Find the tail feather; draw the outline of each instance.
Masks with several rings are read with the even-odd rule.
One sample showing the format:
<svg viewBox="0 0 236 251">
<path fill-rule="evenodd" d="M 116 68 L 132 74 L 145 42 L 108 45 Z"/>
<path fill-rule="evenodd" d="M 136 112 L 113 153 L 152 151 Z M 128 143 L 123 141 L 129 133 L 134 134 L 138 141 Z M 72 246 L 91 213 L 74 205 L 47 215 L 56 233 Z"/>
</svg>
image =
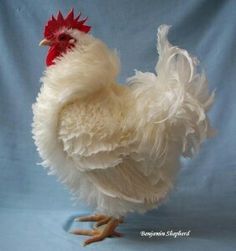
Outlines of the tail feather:
<svg viewBox="0 0 236 251">
<path fill-rule="evenodd" d="M 167 38 L 168 33 L 170 26 L 166 25 L 162 25 L 158 28 L 157 39 L 157 50 L 159 55 L 159 59 L 155 68 L 157 74 L 160 81 L 164 80 L 164 82 L 176 82 L 173 84 L 180 84 L 180 88 L 184 88 L 184 92 L 187 93 L 193 97 L 207 110 L 211 105 L 213 103 L 215 92 L 209 93 L 208 86 L 208 82 L 205 73 L 197 71 L 199 63 L 198 59 L 192 56 L 185 50 L 177 47 L 170 44 Z"/>
<path fill-rule="evenodd" d="M 157 47 L 159 59 L 155 68 L 157 75 L 149 73 L 136 72 L 135 76 L 129 79 L 134 85 L 134 92 L 137 98 L 142 93 L 143 96 L 140 102 L 143 106 L 147 101 L 149 108 L 148 116 L 151 122 L 158 124 L 165 124 L 165 128 L 168 128 L 169 138 L 181 140 L 183 148 L 182 154 L 185 156 L 190 156 L 199 149 L 198 148 L 203 141 L 215 132 L 211 127 L 206 113 L 213 104 L 215 92 L 209 93 L 207 79 L 205 73 L 198 71 L 198 67 L 199 61 L 185 50 L 172 45 L 168 41 L 167 37 L 170 26 L 165 25 L 161 25 L 158 30 L 157 37 Z"/>
<path fill-rule="evenodd" d="M 211 106 L 214 100 L 215 92 L 209 93 L 208 86 L 208 82 L 204 72 L 198 72 L 198 67 L 199 61 L 185 50 L 171 45 L 168 40 L 167 37 L 170 26 L 163 25 L 159 27 L 157 35 L 157 48 L 159 55 L 159 60 L 155 68 L 159 80 L 167 89 L 171 90 L 173 99 L 164 99 L 168 104 L 169 109 L 168 112 L 168 121 L 170 124 L 177 125 L 180 127 L 184 127 L 184 134 L 182 135 L 183 149 L 183 155 L 190 156 L 197 150 L 200 144 L 208 137 L 215 133 L 211 127 L 206 113 Z"/>
</svg>

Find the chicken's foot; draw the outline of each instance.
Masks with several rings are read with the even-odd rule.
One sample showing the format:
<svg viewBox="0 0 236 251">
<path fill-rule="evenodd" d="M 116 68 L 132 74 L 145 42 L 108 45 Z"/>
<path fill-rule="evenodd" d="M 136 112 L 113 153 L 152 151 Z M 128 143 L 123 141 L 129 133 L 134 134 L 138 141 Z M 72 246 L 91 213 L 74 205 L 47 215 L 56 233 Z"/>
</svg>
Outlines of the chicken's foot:
<svg viewBox="0 0 236 251">
<path fill-rule="evenodd" d="M 117 219 L 109 216 L 101 215 L 94 215 L 90 216 L 82 217 L 74 219 L 77 221 L 97 221 L 96 225 L 99 225 L 99 227 L 95 227 L 94 229 L 90 230 L 76 229 L 70 232 L 77 235 L 85 235 L 92 236 L 92 237 L 85 240 L 84 245 L 85 246 L 94 242 L 97 242 L 109 237 L 113 236 L 120 237 L 123 235 L 115 230 L 115 228 L 124 220 L 120 219 Z"/>
</svg>

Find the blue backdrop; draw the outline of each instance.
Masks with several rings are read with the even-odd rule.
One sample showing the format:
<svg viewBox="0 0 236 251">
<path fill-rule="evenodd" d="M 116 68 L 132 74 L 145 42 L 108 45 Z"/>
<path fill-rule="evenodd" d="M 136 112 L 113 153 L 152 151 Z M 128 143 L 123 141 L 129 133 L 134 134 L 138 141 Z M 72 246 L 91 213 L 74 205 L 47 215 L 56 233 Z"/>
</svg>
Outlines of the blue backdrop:
<svg viewBox="0 0 236 251">
<path fill-rule="evenodd" d="M 191 160 L 185 160 L 177 181 L 176 187 L 166 203 L 159 208 L 145 215 L 130 215 L 119 228 L 125 235 L 124 239 L 112 238 L 85 248 L 89 250 L 229 250 L 236 250 L 235 234 L 236 228 L 236 203 L 235 199 L 236 189 L 236 132 L 235 128 L 236 114 L 235 96 L 236 92 L 235 74 L 236 64 L 236 1 L 231 0 L 178 0 L 174 1 L 142 0 L 96 0 L 76 1 L 24 0 L 20 1 L 8 0 L 0 0 L 0 160 L 0 251 L 27 251 L 82 250 L 81 243 L 84 238 L 70 235 L 67 231 L 76 225 L 72 221 L 73 216 L 91 212 L 85 205 L 80 204 L 77 208 L 72 206 L 68 191 L 56 181 L 56 177 L 47 175 L 45 170 L 35 164 L 40 161 L 31 137 L 32 105 L 39 90 L 39 79 L 44 69 L 45 49 L 39 48 L 38 43 L 42 38 L 43 27 L 49 17 L 60 9 L 65 15 L 71 7 L 89 17 L 89 23 L 92 27 L 92 33 L 106 42 L 110 47 L 118 49 L 122 63 L 122 70 L 119 81 L 124 82 L 127 77 L 132 75 L 135 68 L 145 71 L 152 71 L 157 60 L 156 48 L 156 30 L 159 25 L 164 23 L 173 25 L 170 34 L 171 42 L 185 48 L 199 58 L 208 75 L 210 88 L 216 88 L 216 102 L 210 113 L 211 120 L 218 131 L 217 137 L 205 143 L 198 156 Z M 139 236 L 142 231 L 191 230 L 190 238 L 146 238 Z M 87 224 L 79 224 L 80 227 L 91 227 Z"/>
</svg>

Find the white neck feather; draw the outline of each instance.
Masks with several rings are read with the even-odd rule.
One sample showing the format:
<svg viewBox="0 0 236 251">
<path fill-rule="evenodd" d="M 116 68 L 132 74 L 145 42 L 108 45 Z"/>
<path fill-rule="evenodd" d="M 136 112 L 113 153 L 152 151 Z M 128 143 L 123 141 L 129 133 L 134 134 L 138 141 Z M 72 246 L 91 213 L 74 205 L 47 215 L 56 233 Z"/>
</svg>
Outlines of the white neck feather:
<svg viewBox="0 0 236 251">
<path fill-rule="evenodd" d="M 55 64 L 47 68 L 41 80 L 47 88 L 54 89 L 60 101 L 61 100 L 68 99 L 68 96 L 74 95 L 79 96 L 86 96 L 101 89 L 109 86 L 115 82 L 120 67 L 119 60 L 115 52 L 110 50 L 104 43 L 88 34 L 84 34 L 83 36 L 80 35 L 78 42 L 74 48 L 55 60 Z"/>
</svg>

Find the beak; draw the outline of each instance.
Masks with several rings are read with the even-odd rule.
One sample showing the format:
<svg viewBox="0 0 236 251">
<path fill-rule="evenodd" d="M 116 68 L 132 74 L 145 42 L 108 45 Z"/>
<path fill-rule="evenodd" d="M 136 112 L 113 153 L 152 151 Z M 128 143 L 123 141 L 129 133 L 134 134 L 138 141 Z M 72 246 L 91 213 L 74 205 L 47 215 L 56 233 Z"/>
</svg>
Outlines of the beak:
<svg viewBox="0 0 236 251">
<path fill-rule="evenodd" d="M 50 46 L 51 45 L 51 41 L 46 39 L 42 39 L 44 40 L 40 41 L 39 46 Z"/>
</svg>

